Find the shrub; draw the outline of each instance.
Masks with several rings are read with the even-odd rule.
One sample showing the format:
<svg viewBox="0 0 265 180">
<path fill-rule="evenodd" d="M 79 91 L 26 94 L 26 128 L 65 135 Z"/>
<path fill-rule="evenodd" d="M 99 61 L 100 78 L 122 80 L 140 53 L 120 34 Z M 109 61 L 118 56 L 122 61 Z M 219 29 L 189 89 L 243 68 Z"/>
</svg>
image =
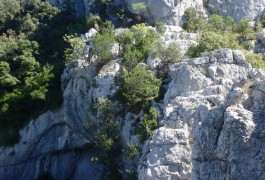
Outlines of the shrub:
<svg viewBox="0 0 265 180">
<path fill-rule="evenodd" d="M 199 11 L 198 12 L 195 8 L 189 7 L 191 8 L 187 8 L 184 13 L 184 17 L 186 21 L 183 26 L 183 28 L 189 32 L 196 32 L 196 31 L 204 29 L 206 21 L 203 18 Z"/>
<path fill-rule="evenodd" d="M 140 136 L 140 140 L 142 143 L 152 136 L 153 135 L 153 131 L 158 127 L 158 123 L 159 113 L 155 108 L 151 108 L 148 114 L 144 114 L 144 118 L 142 122 L 140 123 L 136 129 L 136 133 Z"/>
<path fill-rule="evenodd" d="M 147 6 L 144 2 L 140 2 L 138 3 L 134 3 L 133 2 L 132 7 L 135 11 L 139 11 L 139 12 L 144 10 L 148 7 Z"/>
<path fill-rule="evenodd" d="M 130 143 L 127 143 L 127 148 L 124 150 L 123 151 L 124 154 L 127 159 L 132 160 L 133 160 L 134 157 L 140 154 L 140 148 L 134 144 Z"/>
<path fill-rule="evenodd" d="M 161 46 L 159 50 L 158 49 L 158 53 L 157 56 L 162 60 L 165 65 L 176 63 L 180 60 L 181 56 L 179 45 L 176 43 L 171 43 L 166 47 Z"/>
<path fill-rule="evenodd" d="M 138 67 L 136 67 L 128 74 L 123 76 L 121 85 L 120 90 L 122 92 L 122 96 L 125 98 L 131 108 L 132 107 L 138 104 L 140 108 L 142 105 L 158 96 L 159 90 L 161 84 L 161 80 L 156 78 L 154 74 L 150 72 L 146 71 L 146 69 Z"/>
<path fill-rule="evenodd" d="M 246 56 L 246 60 L 255 68 L 260 68 L 264 70 L 265 70 L 265 61 L 263 60 L 261 55 L 251 53 L 247 53 Z"/>
<path fill-rule="evenodd" d="M 157 32 L 155 30 L 151 29 L 144 24 L 138 24 L 133 26 L 130 30 L 127 30 L 116 37 L 116 39 L 121 46 L 123 50 L 123 54 L 124 58 L 123 62 L 126 67 L 130 69 L 131 69 L 137 65 L 138 63 L 143 62 L 147 59 L 148 55 L 155 51 L 156 49 L 160 44 L 159 36 Z"/>
<path fill-rule="evenodd" d="M 217 49 L 223 48 L 227 48 L 236 49 L 240 48 L 240 47 L 235 36 L 232 35 L 234 34 L 226 33 L 219 33 L 208 31 L 210 32 L 204 32 L 200 37 L 198 45 L 194 45 L 189 47 L 186 53 L 187 56 L 192 57 L 197 57 L 201 55 L 201 53 L 206 52 L 210 52 Z"/>
<path fill-rule="evenodd" d="M 112 102 L 108 99 L 99 99 L 94 105 L 93 107 L 96 112 L 95 117 L 96 115 L 97 119 L 93 121 L 89 121 L 89 122 L 85 124 L 85 128 L 91 133 L 92 132 L 91 138 L 92 137 L 91 141 L 95 143 L 95 147 L 99 149 L 100 151 L 99 156 L 96 158 L 100 161 L 106 164 L 108 164 L 111 159 L 110 157 L 112 152 L 115 151 L 116 146 L 119 140 L 119 133 L 120 129 L 119 124 L 115 119 L 116 108 L 115 107 Z"/>
<path fill-rule="evenodd" d="M 166 27 L 165 27 L 164 23 L 160 22 L 161 21 L 156 21 L 155 24 L 156 30 L 160 33 L 164 33 L 166 31 Z"/>
<path fill-rule="evenodd" d="M 114 27 L 112 23 L 108 21 L 104 23 L 103 23 L 98 34 L 93 38 L 94 46 L 94 53 L 99 57 L 98 60 L 99 64 L 102 65 L 106 64 L 107 62 L 111 60 L 112 56 L 112 51 L 111 53 L 110 48 L 113 44 L 115 39 Z"/>
</svg>

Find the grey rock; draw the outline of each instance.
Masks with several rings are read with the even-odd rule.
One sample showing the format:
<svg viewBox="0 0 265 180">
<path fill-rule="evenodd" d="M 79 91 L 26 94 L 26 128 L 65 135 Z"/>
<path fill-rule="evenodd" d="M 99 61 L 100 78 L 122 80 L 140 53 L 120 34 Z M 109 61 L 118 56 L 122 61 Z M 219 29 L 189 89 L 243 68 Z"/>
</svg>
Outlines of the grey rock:
<svg viewBox="0 0 265 180">
<path fill-rule="evenodd" d="M 262 14 L 264 10 L 265 6 L 265 1 L 263 0 L 254 1 L 252 0 L 235 0 L 231 1 L 217 0 L 209 0 L 208 4 L 209 8 L 212 13 L 216 13 L 220 14 L 224 16 L 229 16 L 233 17 L 234 20 L 238 21 L 241 19 L 248 19 L 253 20 L 260 17 Z"/>
<path fill-rule="evenodd" d="M 150 141 L 144 146 L 143 153 L 138 170 L 139 179 L 252 179 L 262 179 L 265 173 L 262 169 L 265 165 L 264 157 L 265 123 L 264 119 L 265 99 L 264 72 L 253 69 L 250 66 L 241 64 L 247 64 L 242 52 L 225 49 L 221 49 L 205 56 L 209 58 L 215 58 L 215 61 L 206 63 L 200 59 L 192 59 L 185 63 L 181 63 L 175 73 L 164 98 L 163 118 L 160 122 L 161 127 L 156 130 Z"/>
</svg>

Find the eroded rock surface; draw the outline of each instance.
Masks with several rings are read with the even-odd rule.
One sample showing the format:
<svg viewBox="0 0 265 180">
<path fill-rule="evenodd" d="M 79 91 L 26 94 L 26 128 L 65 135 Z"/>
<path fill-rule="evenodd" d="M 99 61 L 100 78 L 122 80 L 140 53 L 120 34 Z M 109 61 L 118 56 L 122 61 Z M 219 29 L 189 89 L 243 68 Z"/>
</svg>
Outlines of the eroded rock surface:
<svg viewBox="0 0 265 180">
<path fill-rule="evenodd" d="M 264 134 L 265 126 L 265 116 L 264 111 L 265 105 L 265 91 L 263 90 L 265 82 L 265 75 L 263 71 L 252 69 L 250 65 L 246 63 L 243 54 L 239 51 L 234 51 L 226 49 L 220 49 L 205 57 L 189 60 L 178 65 L 171 73 L 173 77 L 165 96 L 164 101 L 163 112 L 164 116 L 160 122 L 161 127 L 157 129 L 150 141 L 146 142 L 141 162 L 138 167 L 139 179 L 145 180 L 152 179 L 262 179 L 265 174 L 264 168 L 265 162 L 264 158 L 265 154 L 264 148 L 265 138 Z"/>
<path fill-rule="evenodd" d="M 183 18 L 184 12 L 187 8 L 192 7 L 201 12 L 205 15 L 215 13 L 220 14 L 224 16 L 231 16 L 237 21 L 244 18 L 251 19 L 249 20 L 259 19 L 264 11 L 265 7 L 265 0 L 202 0 L 114 0 L 112 3 L 115 5 L 122 5 L 126 6 L 131 13 L 135 14 L 139 14 L 146 18 L 147 21 L 155 22 L 156 21 L 161 21 L 168 24 L 179 25 L 183 25 Z M 88 0 L 70 0 L 73 6 L 77 17 L 83 17 L 87 16 L 90 12 L 90 6 L 92 1 Z M 60 8 L 63 9 L 64 4 L 64 0 L 48 0 L 51 4 Z M 134 4 L 138 3 L 142 3 L 145 8 L 137 9 L 134 8 Z"/>
<path fill-rule="evenodd" d="M 214 13 L 222 14 L 224 16 L 230 16 L 234 18 L 234 20 L 238 21 L 243 18 L 253 20 L 260 17 L 264 11 L 265 5 L 265 0 L 228 0 L 230 1 L 224 0 L 209 0 L 208 2 L 208 6 L 211 12 Z"/>
</svg>

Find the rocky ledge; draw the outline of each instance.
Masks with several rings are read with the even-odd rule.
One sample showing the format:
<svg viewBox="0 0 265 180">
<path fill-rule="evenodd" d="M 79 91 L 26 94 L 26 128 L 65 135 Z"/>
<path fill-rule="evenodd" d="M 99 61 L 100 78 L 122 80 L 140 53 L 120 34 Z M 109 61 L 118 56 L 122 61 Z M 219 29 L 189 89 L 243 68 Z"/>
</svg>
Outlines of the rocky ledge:
<svg viewBox="0 0 265 180">
<path fill-rule="evenodd" d="M 161 110 L 160 127 L 156 130 L 150 140 L 146 141 L 142 147 L 142 155 L 138 163 L 138 178 L 143 180 L 154 179 L 262 179 L 265 175 L 265 73 L 261 70 L 254 69 L 246 61 L 242 52 L 228 49 L 220 49 L 202 57 L 183 61 L 170 67 L 170 73 L 171 79 L 165 87 L 167 90 L 163 101 L 152 104 Z M 100 175 L 104 174 L 104 168 L 102 164 L 92 162 L 91 159 L 95 153 L 90 138 L 90 133 L 83 126 L 88 121 L 92 121 L 94 117 L 90 115 L 92 103 L 97 99 L 114 95 L 117 89 L 115 78 L 119 73 L 120 66 L 118 58 L 104 66 L 98 74 L 94 65 L 83 60 L 74 61 L 66 68 L 62 77 L 62 88 L 64 92 L 64 102 L 61 108 L 56 111 L 43 114 L 36 120 L 29 123 L 20 133 L 21 138 L 20 142 L 12 147 L 0 147 L 0 173 L 2 179 L 32 179 L 52 177 L 56 179 L 79 179 L 83 177 L 93 177 L 93 179 L 100 179 Z M 137 137 L 130 133 L 132 127 L 128 118 L 131 113 L 127 113 L 120 122 L 122 128 L 121 137 L 123 142 L 133 141 L 137 143 Z M 152 58 L 148 62 L 152 64 Z M 151 67 L 147 63 L 146 68 Z"/>
<path fill-rule="evenodd" d="M 145 180 L 152 179 L 201 179 L 262 179 L 265 174 L 265 90 L 265 74 L 262 70 L 253 69 L 245 60 L 244 56 L 241 51 L 235 51 L 227 49 L 220 49 L 203 57 L 189 60 L 179 64 L 172 68 L 171 74 L 173 78 L 170 83 L 163 102 L 161 106 L 164 116 L 160 123 L 160 128 L 156 130 L 151 140 L 145 143 L 144 152 L 138 167 L 139 179 Z"/>
</svg>

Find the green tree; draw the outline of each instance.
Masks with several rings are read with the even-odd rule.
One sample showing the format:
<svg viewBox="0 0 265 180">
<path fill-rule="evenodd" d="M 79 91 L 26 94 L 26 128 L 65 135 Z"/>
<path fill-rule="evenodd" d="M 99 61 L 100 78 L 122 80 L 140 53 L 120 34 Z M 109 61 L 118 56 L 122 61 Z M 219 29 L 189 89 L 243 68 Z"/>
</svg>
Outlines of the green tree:
<svg viewBox="0 0 265 180">
<path fill-rule="evenodd" d="M 114 159 L 113 154 L 116 149 L 119 142 L 119 136 L 120 128 L 119 124 L 115 119 L 117 111 L 117 109 L 114 105 L 109 99 L 105 98 L 101 98 L 96 102 L 95 103 L 93 107 L 96 113 L 95 115 L 97 119 L 93 121 L 89 121 L 85 126 L 89 132 L 93 132 L 91 140 L 95 143 L 95 147 L 102 152 L 98 153 L 99 156 L 94 158 L 95 159 L 104 163 L 105 165 L 110 166 Z"/>
<path fill-rule="evenodd" d="M 168 72 L 169 66 L 171 64 L 173 64 L 179 62 L 181 59 L 181 54 L 180 49 L 178 45 L 179 44 L 174 43 L 170 43 L 167 47 L 161 46 L 160 47 L 153 55 L 159 57 L 162 61 L 162 65 L 159 72 L 159 77 L 161 78 L 165 78 Z"/>
<path fill-rule="evenodd" d="M 20 1 L 18 0 L 1 0 L 0 3 L 0 31 L 7 26 L 6 22 L 13 20 L 16 15 L 20 12 Z"/>
<path fill-rule="evenodd" d="M 251 40 L 256 40 L 256 36 L 254 34 L 254 30 L 249 24 L 250 20 L 246 19 L 241 19 L 237 24 L 234 29 L 234 32 L 238 34 L 238 40 L 241 45 L 246 49 L 248 50 L 248 49 L 252 48 Z"/>
<path fill-rule="evenodd" d="M 185 54 L 191 57 L 197 57 L 201 55 L 201 53 L 206 52 L 210 52 L 217 49 L 222 48 L 227 48 L 236 49 L 240 48 L 240 47 L 235 36 L 233 34 L 227 33 L 218 33 L 210 31 L 211 32 L 206 32 L 202 33 L 201 37 L 200 37 L 198 45 L 192 46 L 189 47 L 187 53 Z"/>
<path fill-rule="evenodd" d="M 226 31 L 227 26 L 226 28 L 226 26 L 225 19 L 221 16 L 217 14 L 213 14 L 208 20 L 207 25 L 207 30 L 209 31 L 222 32 Z"/>
<path fill-rule="evenodd" d="M 144 114 L 144 117 L 142 123 L 141 121 L 137 127 L 135 132 L 140 136 L 140 141 L 143 143 L 149 138 L 153 135 L 153 131 L 158 127 L 158 123 L 159 113 L 156 108 L 150 108 L 149 112 L 146 114 Z"/>
<path fill-rule="evenodd" d="M 116 39 L 120 45 L 123 51 L 122 55 L 124 56 L 123 62 L 125 66 L 129 69 L 131 69 L 135 67 L 138 63 L 143 62 L 147 59 L 148 55 L 153 53 L 160 45 L 161 44 L 158 33 L 155 30 L 151 29 L 144 24 L 139 24 L 132 26 L 131 30 L 127 30 L 122 33 L 116 37 Z"/>
<path fill-rule="evenodd" d="M 189 32 L 195 32 L 200 31 L 204 29 L 206 25 L 206 21 L 203 18 L 202 14 L 194 8 L 190 7 L 191 8 L 187 8 L 184 13 L 184 17 L 186 21 L 183 26 L 183 28 Z"/>
<path fill-rule="evenodd" d="M 111 53 L 110 49 L 114 42 L 115 38 L 114 27 L 112 23 L 108 21 L 104 23 L 103 23 L 98 34 L 93 38 L 94 46 L 94 52 L 98 57 L 98 62 L 102 65 L 106 64 L 107 62 L 111 60 L 112 56 L 112 51 Z"/>
<path fill-rule="evenodd" d="M 74 35 L 66 35 L 64 36 L 64 40 L 70 44 L 70 48 L 66 48 L 65 51 L 65 64 L 67 64 L 72 61 L 70 60 L 75 60 L 82 56 L 84 54 L 85 42 L 81 40 L 81 38 L 76 34 Z"/>
<path fill-rule="evenodd" d="M 144 68 L 136 67 L 134 68 L 133 68 L 129 74 L 123 76 L 122 79 L 122 83 L 120 89 L 124 98 L 126 99 L 126 102 L 128 102 L 130 107 L 134 107 L 137 103 L 140 107 L 158 96 L 161 83 L 161 80 L 156 78 L 154 74 L 145 70 Z"/>
</svg>

